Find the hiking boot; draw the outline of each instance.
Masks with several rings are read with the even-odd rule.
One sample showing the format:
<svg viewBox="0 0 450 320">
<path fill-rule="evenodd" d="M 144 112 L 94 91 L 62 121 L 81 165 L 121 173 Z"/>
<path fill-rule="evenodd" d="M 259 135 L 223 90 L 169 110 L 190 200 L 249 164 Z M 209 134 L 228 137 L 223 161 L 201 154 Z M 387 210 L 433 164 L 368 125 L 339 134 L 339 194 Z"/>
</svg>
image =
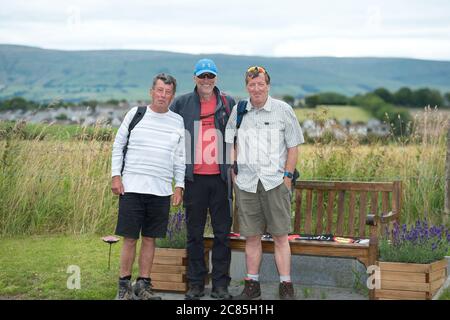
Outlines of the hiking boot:
<svg viewBox="0 0 450 320">
<path fill-rule="evenodd" d="M 190 285 L 189 288 L 188 292 L 185 295 L 185 300 L 198 300 L 201 299 L 199 298 L 204 296 L 204 286 L 202 285 Z"/>
<path fill-rule="evenodd" d="M 234 297 L 233 300 L 261 300 L 261 295 L 260 282 L 256 281 L 249 279 L 250 280 L 245 279 L 245 283 L 244 288 L 241 294 L 237 296 Z"/>
<path fill-rule="evenodd" d="M 294 289 L 292 282 L 284 282 L 284 281 L 279 284 L 279 296 L 280 300 L 295 300 L 295 296 Z"/>
<path fill-rule="evenodd" d="M 220 300 L 230 300 L 233 298 L 229 292 L 227 287 L 214 287 L 211 292 L 211 297 Z"/>
<path fill-rule="evenodd" d="M 119 280 L 118 287 L 118 292 L 115 298 L 115 300 L 135 300 L 135 296 L 134 296 L 131 284 L 131 280 Z"/>
<path fill-rule="evenodd" d="M 142 279 L 138 279 L 140 280 L 137 280 L 134 286 L 133 290 L 137 300 L 161 300 L 161 297 L 156 295 L 153 291 L 152 288 L 151 282 Z"/>
</svg>

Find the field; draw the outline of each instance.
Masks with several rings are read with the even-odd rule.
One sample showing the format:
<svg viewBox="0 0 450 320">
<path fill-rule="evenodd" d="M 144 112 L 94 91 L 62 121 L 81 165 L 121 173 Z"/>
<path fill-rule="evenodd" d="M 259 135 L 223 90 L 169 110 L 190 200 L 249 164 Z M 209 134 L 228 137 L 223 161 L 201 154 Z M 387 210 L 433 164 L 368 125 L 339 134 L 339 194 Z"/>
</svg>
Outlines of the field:
<svg viewBox="0 0 450 320">
<path fill-rule="evenodd" d="M 309 109 L 308 108 L 294 109 L 298 120 L 302 122 L 307 119 L 315 119 L 319 118 L 330 119 L 336 118 L 338 121 L 343 120 L 349 120 L 352 122 L 367 122 L 371 118 L 370 114 L 366 111 L 359 107 L 353 106 L 328 106 L 322 105 L 315 108 Z"/>
<path fill-rule="evenodd" d="M 111 233 L 114 227 L 117 208 L 117 197 L 113 196 L 110 190 L 110 161 L 112 144 L 110 131 L 100 128 L 91 128 L 88 135 L 86 129 L 79 129 L 82 134 L 70 139 L 60 139 L 42 134 L 38 134 L 33 138 L 25 139 L 22 134 L 28 130 L 25 125 L 19 125 L 3 134 L 0 144 L 1 174 L 0 179 L 0 191 L 2 195 L 0 206 L 0 236 L 32 234 L 67 233 L 77 234 L 92 233 Z M 443 222 L 445 167 L 445 143 L 446 125 L 433 118 L 431 114 L 423 118 L 423 123 L 416 123 L 416 133 L 406 139 L 402 139 L 386 144 L 362 145 L 351 139 L 326 144 L 320 143 L 306 145 L 301 147 L 297 166 L 301 173 L 301 179 L 313 179 L 365 181 L 383 181 L 399 179 L 404 182 L 402 222 L 412 223 L 421 218 L 427 218 L 436 223 Z"/>
</svg>

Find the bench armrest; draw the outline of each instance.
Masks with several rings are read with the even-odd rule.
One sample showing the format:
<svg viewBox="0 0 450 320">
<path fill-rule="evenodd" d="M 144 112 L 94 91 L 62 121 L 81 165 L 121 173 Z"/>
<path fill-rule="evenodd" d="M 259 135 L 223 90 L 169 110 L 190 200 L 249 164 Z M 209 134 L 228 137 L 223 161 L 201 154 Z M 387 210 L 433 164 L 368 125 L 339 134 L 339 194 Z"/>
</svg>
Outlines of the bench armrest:
<svg viewBox="0 0 450 320">
<path fill-rule="evenodd" d="M 368 214 L 366 218 L 366 224 L 370 226 L 375 226 L 380 223 L 383 224 L 387 223 L 397 218 L 398 214 L 397 212 L 392 212 L 392 211 L 387 214 L 383 216 L 376 216 L 373 214 Z"/>
</svg>

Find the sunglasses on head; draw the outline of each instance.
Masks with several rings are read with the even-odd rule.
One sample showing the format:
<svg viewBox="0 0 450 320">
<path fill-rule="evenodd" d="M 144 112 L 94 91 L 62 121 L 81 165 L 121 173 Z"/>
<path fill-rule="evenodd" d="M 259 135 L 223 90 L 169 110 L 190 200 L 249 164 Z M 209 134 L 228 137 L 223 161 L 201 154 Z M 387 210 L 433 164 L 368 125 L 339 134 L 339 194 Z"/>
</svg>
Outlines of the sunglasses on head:
<svg viewBox="0 0 450 320">
<path fill-rule="evenodd" d="M 263 67 L 257 66 L 253 66 L 249 68 L 248 68 L 247 72 L 250 73 L 261 73 L 265 74 L 266 72 L 266 71 Z"/>
<path fill-rule="evenodd" d="M 201 79 L 205 79 L 205 78 L 209 79 L 213 79 L 217 76 L 211 73 L 203 73 L 197 76 L 197 77 Z"/>
</svg>

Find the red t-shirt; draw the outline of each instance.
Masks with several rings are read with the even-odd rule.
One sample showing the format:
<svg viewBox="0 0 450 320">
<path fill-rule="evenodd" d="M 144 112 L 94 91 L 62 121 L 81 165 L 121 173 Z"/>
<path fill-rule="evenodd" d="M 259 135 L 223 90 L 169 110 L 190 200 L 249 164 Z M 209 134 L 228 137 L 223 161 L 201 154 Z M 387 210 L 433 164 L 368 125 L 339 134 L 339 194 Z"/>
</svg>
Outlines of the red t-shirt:
<svg viewBox="0 0 450 320">
<path fill-rule="evenodd" d="M 217 98 L 214 94 L 211 99 L 208 101 L 201 102 L 201 107 L 199 131 L 198 140 L 195 152 L 194 174 L 211 175 L 216 174 L 220 174 L 220 170 L 218 162 L 218 150 L 217 135 L 214 120 L 214 115 L 217 102 Z"/>
</svg>

